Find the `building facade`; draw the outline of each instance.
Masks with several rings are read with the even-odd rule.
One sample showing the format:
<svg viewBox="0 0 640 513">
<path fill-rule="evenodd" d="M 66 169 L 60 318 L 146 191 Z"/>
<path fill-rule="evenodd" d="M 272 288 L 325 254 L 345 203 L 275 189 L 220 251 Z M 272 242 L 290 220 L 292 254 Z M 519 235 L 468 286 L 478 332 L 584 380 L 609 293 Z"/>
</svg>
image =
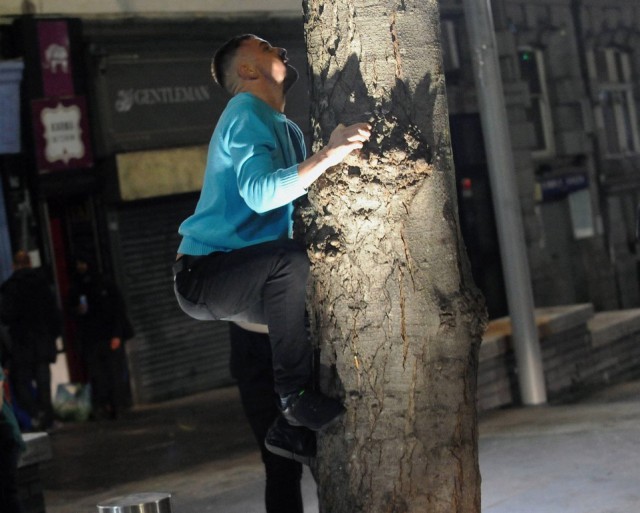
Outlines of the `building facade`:
<svg viewBox="0 0 640 513">
<path fill-rule="evenodd" d="M 179 311 L 172 296 L 171 264 L 178 243 L 177 226 L 194 208 L 202 177 L 207 141 L 227 98 L 209 80 L 210 57 L 217 46 L 233 34 L 253 32 L 288 48 L 291 59 L 303 70 L 306 64 L 301 13 L 298 1 L 270 2 L 268 13 L 261 2 L 186 1 L 179 15 L 169 2 L 137 2 L 134 10 L 128 2 L 66 2 L 4 2 L 0 10 L 0 54 L 4 62 L 23 62 L 24 70 L 21 93 L 22 147 L 0 156 L 7 221 L 3 234 L 15 250 L 23 246 L 37 253 L 58 284 L 62 303 L 69 278 L 68 266 L 74 254 L 91 252 L 100 271 L 114 276 L 121 285 L 137 334 L 128 347 L 135 402 L 150 402 L 193 393 L 229 382 L 226 325 L 192 321 Z M 640 102 L 640 7 L 632 0 L 492 0 L 492 6 L 536 307 L 591 302 L 600 311 L 640 305 L 636 229 L 640 165 L 639 106 Z M 487 297 L 491 317 L 506 315 L 507 310 L 477 98 L 461 0 L 441 0 L 441 31 L 462 228 L 476 280 Z M 65 145 L 47 164 L 47 131 L 67 126 L 54 120 L 75 113 L 87 122 L 69 136 L 91 152 L 81 158 Z M 288 102 L 288 114 L 308 132 L 308 96 L 303 79 Z M 73 325 L 69 322 L 65 339 L 72 375 L 80 375 L 82 366 L 73 348 Z M 42 41 L 61 30 L 67 34 L 71 46 L 44 51 Z M 46 80 L 66 67 L 70 75 L 66 90 Z M 53 124 L 42 126 L 43 113 L 53 112 Z"/>
</svg>

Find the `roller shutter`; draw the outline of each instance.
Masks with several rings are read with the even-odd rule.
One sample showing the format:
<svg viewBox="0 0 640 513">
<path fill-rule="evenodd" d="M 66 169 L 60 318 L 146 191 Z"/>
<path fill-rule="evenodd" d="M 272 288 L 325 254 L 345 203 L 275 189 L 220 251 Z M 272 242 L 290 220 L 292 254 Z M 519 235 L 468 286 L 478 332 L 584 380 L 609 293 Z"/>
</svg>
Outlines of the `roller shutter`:
<svg viewBox="0 0 640 513">
<path fill-rule="evenodd" d="M 149 403 L 188 395 L 232 383 L 228 368 L 229 348 L 227 323 L 195 321 L 179 310 L 174 295 L 171 265 L 174 260 L 179 241 L 177 230 L 180 222 L 193 212 L 198 196 L 188 195 L 158 200 L 119 205 L 111 215 L 110 225 L 116 266 L 136 335 L 128 345 L 129 363 L 133 396 L 136 403 Z"/>
</svg>

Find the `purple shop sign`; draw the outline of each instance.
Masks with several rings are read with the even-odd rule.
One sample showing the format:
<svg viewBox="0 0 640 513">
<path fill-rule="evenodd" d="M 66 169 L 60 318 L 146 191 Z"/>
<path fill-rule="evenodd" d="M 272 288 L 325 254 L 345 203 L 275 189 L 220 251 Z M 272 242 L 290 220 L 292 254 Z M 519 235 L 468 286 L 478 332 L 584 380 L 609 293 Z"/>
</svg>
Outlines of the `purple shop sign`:
<svg viewBox="0 0 640 513">
<path fill-rule="evenodd" d="M 93 156 L 91 147 L 86 102 L 83 96 L 65 98 L 34 100 L 31 104 L 36 156 L 38 169 L 41 173 L 58 170 L 78 168 L 87 168 L 93 166 Z"/>
<path fill-rule="evenodd" d="M 52 20 L 38 21 L 37 27 L 42 78 L 44 97 L 70 96 L 74 95 L 73 75 L 70 43 L 66 21 Z"/>
</svg>

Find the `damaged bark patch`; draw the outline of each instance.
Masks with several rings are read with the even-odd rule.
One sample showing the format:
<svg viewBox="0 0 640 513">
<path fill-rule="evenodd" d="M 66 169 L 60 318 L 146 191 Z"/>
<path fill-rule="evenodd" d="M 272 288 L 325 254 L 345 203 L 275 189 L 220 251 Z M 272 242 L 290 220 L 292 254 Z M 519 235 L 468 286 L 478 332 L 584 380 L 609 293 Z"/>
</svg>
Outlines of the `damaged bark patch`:
<svg viewBox="0 0 640 513">
<path fill-rule="evenodd" d="M 322 176 L 309 192 L 307 206 L 301 205 L 297 222 L 303 222 L 305 243 L 310 249 L 312 261 L 327 259 L 330 263 L 346 251 L 360 251 L 367 239 L 374 247 L 387 232 L 382 228 L 390 222 L 400 226 L 407 213 L 407 206 L 418 187 L 432 174 L 431 151 L 416 126 L 403 129 L 393 116 L 388 115 L 371 121 L 373 137 L 358 154 L 350 155 L 341 166 L 337 166 Z"/>
</svg>

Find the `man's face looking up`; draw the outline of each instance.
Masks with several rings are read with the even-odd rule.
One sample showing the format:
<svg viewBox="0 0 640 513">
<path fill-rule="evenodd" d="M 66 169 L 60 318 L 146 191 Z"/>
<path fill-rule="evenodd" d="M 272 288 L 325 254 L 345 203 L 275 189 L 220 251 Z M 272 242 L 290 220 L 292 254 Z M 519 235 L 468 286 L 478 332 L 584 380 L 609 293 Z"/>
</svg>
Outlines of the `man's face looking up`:
<svg viewBox="0 0 640 513">
<path fill-rule="evenodd" d="M 255 37 L 244 41 L 240 48 L 238 57 L 252 67 L 254 71 L 269 81 L 283 85 L 285 94 L 296 81 L 298 77 L 297 70 L 288 64 L 287 53 L 284 48 L 274 47 L 268 42 L 260 38 Z"/>
</svg>

